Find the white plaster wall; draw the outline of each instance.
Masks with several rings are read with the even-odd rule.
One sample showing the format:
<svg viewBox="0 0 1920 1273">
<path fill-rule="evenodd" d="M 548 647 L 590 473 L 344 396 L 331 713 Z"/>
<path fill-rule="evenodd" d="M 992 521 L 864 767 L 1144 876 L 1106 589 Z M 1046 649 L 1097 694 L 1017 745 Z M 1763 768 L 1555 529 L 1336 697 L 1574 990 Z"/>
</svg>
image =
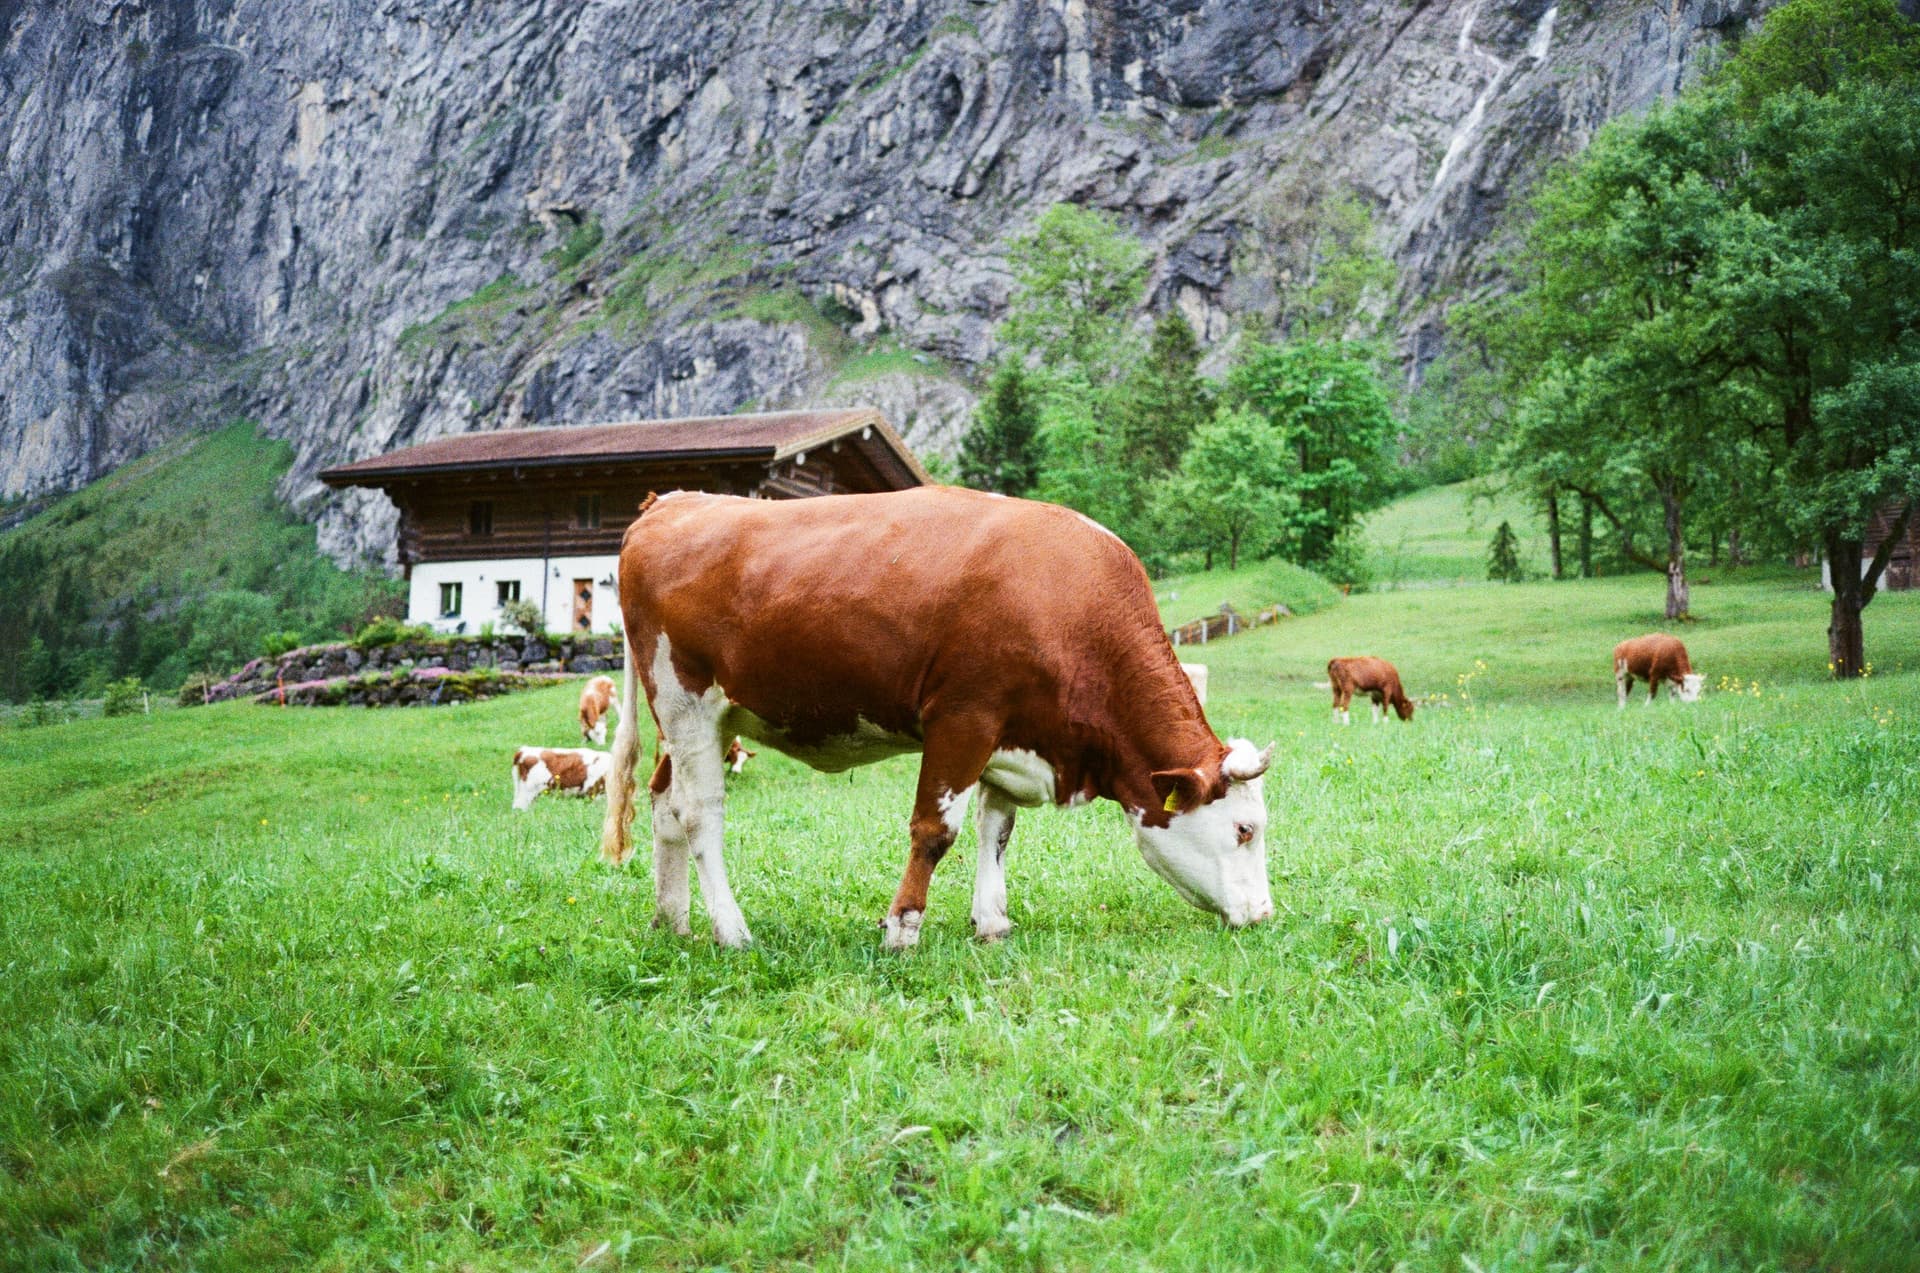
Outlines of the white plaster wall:
<svg viewBox="0 0 1920 1273">
<path fill-rule="evenodd" d="M 543 560 L 536 558 L 423 563 L 413 567 L 410 576 L 408 622 L 426 624 L 438 631 L 475 634 L 488 622 L 505 631 L 496 601 L 498 581 L 519 579 L 521 600 L 542 604 Z M 545 620 L 548 631 L 566 632 L 572 630 L 572 581 L 578 577 L 595 580 L 592 631 L 604 633 L 612 630 L 621 617 L 613 581 L 617 577 L 618 555 L 609 555 L 556 557 L 545 560 Z M 456 617 L 442 617 L 439 610 L 440 586 L 444 581 L 463 584 L 462 613 Z"/>
</svg>

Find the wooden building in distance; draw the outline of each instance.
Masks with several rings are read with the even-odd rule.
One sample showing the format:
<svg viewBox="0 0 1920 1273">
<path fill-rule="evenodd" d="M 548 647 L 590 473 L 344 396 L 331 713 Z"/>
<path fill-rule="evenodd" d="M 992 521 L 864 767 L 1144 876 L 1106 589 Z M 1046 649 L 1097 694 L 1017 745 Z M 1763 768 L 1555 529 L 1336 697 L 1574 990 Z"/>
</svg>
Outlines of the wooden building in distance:
<svg viewBox="0 0 1920 1273">
<path fill-rule="evenodd" d="M 1895 542 L 1878 585 L 1879 590 L 1902 591 L 1920 588 L 1920 507 L 1910 516 L 1903 536 Z M 1860 565 L 1862 576 L 1870 568 L 1873 555 L 1880 543 L 1888 537 L 1907 506 L 1907 501 L 1896 498 L 1882 503 L 1869 519 L 1863 535 L 1863 559 Z M 1822 588 L 1832 592 L 1832 562 L 1822 561 Z"/>
<path fill-rule="evenodd" d="M 327 486 L 381 489 L 400 510 L 398 559 L 409 583 L 409 619 L 448 632 L 473 631 L 500 620 L 500 607 L 510 600 L 540 604 L 549 631 L 606 631 L 620 618 L 614 589 L 621 538 L 647 493 L 686 489 L 768 498 L 897 490 L 932 481 L 886 420 L 873 409 L 854 408 L 479 432 L 441 438 L 320 472 Z"/>
</svg>

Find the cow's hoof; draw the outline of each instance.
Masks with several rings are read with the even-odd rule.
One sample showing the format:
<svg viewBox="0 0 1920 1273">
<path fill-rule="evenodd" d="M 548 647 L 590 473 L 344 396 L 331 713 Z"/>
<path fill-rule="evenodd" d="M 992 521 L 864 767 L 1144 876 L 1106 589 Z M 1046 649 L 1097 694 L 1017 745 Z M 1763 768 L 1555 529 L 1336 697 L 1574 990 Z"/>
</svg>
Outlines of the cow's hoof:
<svg viewBox="0 0 1920 1273">
<path fill-rule="evenodd" d="M 657 929 L 662 928 L 671 929 L 676 936 L 688 938 L 691 934 L 690 918 L 684 914 L 674 914 L 664 911 L 657 911 L 652 920 L 652 926 Z"/>
<path fill-rule="evenodd" d="M 911 949 L 916 945 L 919 938 L 923 915 L 919 910 L 908 910 L 895 915 L 889 915 L 883 922 L 883 945 L 885 949 L 897 951 Z"/>
<path fill-rule="evenodd" d="M 1010 933 L 1012 925 L 1004 916 L 989 920 L 975 920 L 975 939 L 982 943 L 996 943 L 1006 938 Z"/>
<path fill-rule="evenodd" d="M 714 940 L 720 946 L 732 949 L 744 949 L 752 944 L 751 933 L 743 926 L 733 927 L 714 926 Z"/>
</svg>

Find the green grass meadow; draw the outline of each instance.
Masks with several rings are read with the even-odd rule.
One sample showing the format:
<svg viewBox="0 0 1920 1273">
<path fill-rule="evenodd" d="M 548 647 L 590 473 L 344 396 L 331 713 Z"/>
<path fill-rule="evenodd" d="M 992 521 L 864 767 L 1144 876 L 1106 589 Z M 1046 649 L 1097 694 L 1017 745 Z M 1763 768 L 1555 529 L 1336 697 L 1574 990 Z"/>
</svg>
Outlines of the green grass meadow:
<svg viewBox="0 0 1920 1273">
<path fill-rule="evenodd" d="M 620 873 L 595 860 L 600 804 L 544 800 L 523 816 L 509 810 L 508 758 L 516 744 L 574 742 L 570 688 L 439 710 L 267 709 L 241 704 L 0 734 L 0 1259 L 10 1269 L 365 1269 L 855 1268 L 860 1269 L 1888 1269 L 1920 1266 L 1920 595 L 1882 595 L 1866 613 L 1873 677 L 1844 687 L 1826 681 L 1823 597 L 1800 575 L 1759 572 L 1698 583 L 1685 636 L 1710 689 L 1698 705 L 1614 708 L 1611 644 L 1658 625 L 1659 577 L 1367 594 L 1207 648 L 1217 729 L 1279 744 L 1267 783 L 1275 920 L 1228 933 L 1148 873 L 1113 806 L 1023 813 L 1008 862 L 1013 936 L 991 947 L 970 940 L 971 828 L 937 874 L 920 948 L 887 956 L 876 930 L 905 858 L 911 759 L 826 777 L 764 752 L 731 787 L 728 867 L 758 944 L 739 953 L 653 931 L 646 852 Z M 1411 724 L 1334 726 L 1320 681 L 1329 654 L 1394 657 L 1424 707 Z"/>
</svg>

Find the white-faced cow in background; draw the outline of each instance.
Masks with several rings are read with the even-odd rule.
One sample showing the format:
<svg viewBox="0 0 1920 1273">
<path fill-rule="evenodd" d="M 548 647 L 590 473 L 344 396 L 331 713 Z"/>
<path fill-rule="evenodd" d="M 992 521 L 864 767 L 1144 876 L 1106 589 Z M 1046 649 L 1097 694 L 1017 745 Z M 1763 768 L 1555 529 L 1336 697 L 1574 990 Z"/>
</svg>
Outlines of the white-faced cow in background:
<svg viewBox="0 0 1920 1273">
<path fill-rule="evenodd" d="M 600 675 L 590 679 L 582 689 L 579 704 L 579 717 L 583 739 L 604 746 L 606 739 L 606 718 L 616 703 L 616 685 L 611 677 Z"/>
<path fill-rule="evenodd" d="M 908 751 L 922 754 L 906 870 L 882 926 L 888 948 L 912 947 L 920 934 L 929 880 L 976 798 L 979 845 L 971 919 L 983 941 L 1008 932 L 1004 858 L 1017 807 L 1112 798 L 1128 812 L 1144 860 L 1188 901 L 1240 927 L 1271 916 L 1261 778 L 1272 752 L 1214 735 L 1162 627 L 1143 567 L 1120 540 L 1078 513 L 1049 505 L 941 486 L 891 493 L 773 501 L 683 492 L 649 500 L 625 535 L 618 574 L 628 661 L 601 854 L 615 866 L 629 859 L 638 690 L 644 686 L 660 729 L 661 751 L 651 778 L 657 923 L 689 931 L 689 854 L 719 943 L 742 946 L 751 938 L 723 865 L 723 739 L 736 731 L 830 773 Z"/>
<path fill-rule="evenodd" d="M 1624 708 L 1636 677 L 1648 683 L 1648 706 L 1654 701 L 1659 685 L 1664 682 L 1671 685 L 1671 695 L 1683 702 L 1694 702 L 1700 697 L 1703 677 L 1693 672 L 1686 649 L 1680 640 L 1667 634 L 1653 633 L 1621 642 L 1614 649 L 1613 662 L 1618 708 Z"/>
<path fill-rule="evenodd" d="M 1194 688 L 1198 702 L 1203 708 L 1207 702 L 1209 674 L 1208 665 L 1182 662 L 1179 666 L 1188 677 Z"/>
<path fill-rule="evenodd" d="M 737 734 L 728 745 L 723 759 L 728 773 L 737 775 L 743 772 L 747 760 L 759 754 L 745 747 Z"/>
<path fill-rule="evenodd" d="M 516 752 L 513 760 L 514 809 L 526 810 L 543 791 L 567 796 L 588 797 L 604 793 L 611 760 L 610 753 L 588 749 L 551 749 L 521 746 Z"/>
<path fill-rule="evenodd" d="M 1389 661 L 1372 656 L 1334 657 L 1328 664 L 1329 686 L 1333 693 L 1333 710 L 1342 724 L 1350 725 L 1350 702 L 1357 692 L 1370 698 L 1373 723 L 1378 724 L 1385 718 L 1386 710 L 1390 707 L 1403 722 L 1412 720 L 1415 706 L 1404 692 L 1397 670 Z"/>
</svg>

